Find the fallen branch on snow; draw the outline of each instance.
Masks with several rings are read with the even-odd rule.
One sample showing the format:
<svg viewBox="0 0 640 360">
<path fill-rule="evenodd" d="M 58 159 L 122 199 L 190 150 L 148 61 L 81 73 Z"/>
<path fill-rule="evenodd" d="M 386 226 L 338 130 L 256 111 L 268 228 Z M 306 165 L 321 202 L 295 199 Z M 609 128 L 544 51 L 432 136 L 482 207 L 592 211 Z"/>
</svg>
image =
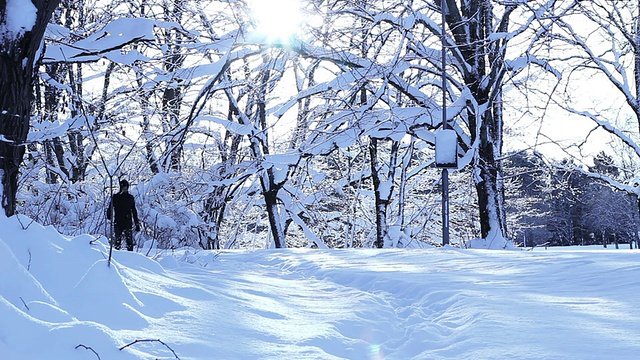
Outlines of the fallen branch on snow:
<svg viewBox="0 0 640 360">
<path fill-rule="evenodd" d="M 172 352 L 176 359 L 180 360 L 180 359 L 172 348 L 162 341 L 158 339 L 143 339 L 141 340 L 136 340 L 120 348 L 119 350 L 122 350 L 137 343 L 144 342 L 159 342 Z"/>
<path fill-rule="evenodd" d="M 95 350 L 90 347 L 86 346 L 82 344 L 80 344 L 76 346 L 75 349 L 78 349 L 80 347 L 91 351 L 97 356 L 98 360 L 101 360 L 100 356 L 98 354 Z"/>
</svg>

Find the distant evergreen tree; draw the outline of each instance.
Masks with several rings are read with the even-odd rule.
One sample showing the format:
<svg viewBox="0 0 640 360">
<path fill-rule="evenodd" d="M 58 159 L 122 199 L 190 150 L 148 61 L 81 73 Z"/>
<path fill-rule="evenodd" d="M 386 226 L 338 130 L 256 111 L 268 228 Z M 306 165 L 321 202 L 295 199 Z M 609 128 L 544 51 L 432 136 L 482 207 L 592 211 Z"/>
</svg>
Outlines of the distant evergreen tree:
<svg viewBox="0 0 640 360">
<path fill-rule="evenodd" d="M 604 244 L 613 243 L 617 246 L 619 242 L 631 243 L 637 237 L 638 222 L 636 198 L 628 193 L 615 189 L 602 180 L 595 180 L 584 189 L 582 201 L 584 205 L 583 228 L 594 236 L 590 238 Z M 588 171 L 597 173 L 615 179 L 619 176 L 620 172 L 612 157 L 601 151 L 594 159 L 594 166 L 590 167 Z"/>
<path fill-rule="evenodd" d="M 591 177 L 578 169 L 572 161 L 564 160 L 560 169 L 556 170 L 551 174 L 545 190 L 549 207 L 546 227 L 552 236 L 550 242 L 557 245 L 588 245 L 624 242 L 629 243 L 637 238 L 638 221 L 637 204 L 635 197 L 612 187 L 604 180 Z M 588 169 L 590 173 L 597 173 L 604 177 L 615 179 L 621 174 L 611 155 L 601 152 L 595 156 L 593 166 Z"/>
<path fill-rule="evenodd" d="M 582 219 L 584 207 L 582 203 L 583 193 L 586 187 L 592 180 L 578 171 L 570 170 L 557 170 L 552 176 L 550 186 L 550 204 L 551 208 L 550 217 L 547 227 L 553 235 L 551 242 L 556 245 L 568 245 L 581 244 L 585 230 L 581 227 L 583 223 Z M 572 165 L 566 167 L 574 167 L 570 161 L 564 161 L 565 165 Z"/>
<path fill-rule="evenodd" d="M 510 236 L 515 242 L 527 247 L 548 242 L 553 237 L 545 225 L 549 220 L 548 216 L 550 209 L 544 190 L 548 171 L 540 159 L 531 152 L 525 151 L 520 151 L 508 155 L 504 163 L 505 171 L 505 180 L 507 220 L 511 231 Z"/>
</svg>

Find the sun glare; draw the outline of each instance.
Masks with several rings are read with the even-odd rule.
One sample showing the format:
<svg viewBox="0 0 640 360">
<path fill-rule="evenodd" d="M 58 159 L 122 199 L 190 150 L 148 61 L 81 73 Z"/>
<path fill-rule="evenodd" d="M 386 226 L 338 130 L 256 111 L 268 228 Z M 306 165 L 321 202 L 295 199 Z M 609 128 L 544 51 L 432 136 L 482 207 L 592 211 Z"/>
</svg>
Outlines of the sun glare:
<svg viewBox="0 0 640 360">
<path fill-rule="evenodd" d="M 252 19 L 256 26 L 255 30 L 257 34 L 266 37 L 266 40 L 270 42 L 288 44 L 291 39 L 300 30 L 300 24 L 302 20 L 299 1 L 295 0 L 250 0 L 249 3 Z"/>
</svg>

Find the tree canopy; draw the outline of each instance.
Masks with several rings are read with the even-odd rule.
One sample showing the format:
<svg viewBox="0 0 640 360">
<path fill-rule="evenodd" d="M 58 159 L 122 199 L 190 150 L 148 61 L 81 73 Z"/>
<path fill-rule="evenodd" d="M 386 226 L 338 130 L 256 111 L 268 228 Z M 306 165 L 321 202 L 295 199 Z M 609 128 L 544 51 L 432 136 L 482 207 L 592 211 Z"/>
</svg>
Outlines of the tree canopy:
<svg viewBox="0 0 640 360">
<path fill-rule="evenodd" d="M 16 17 L 8 1 L 0 4 L 6 53 L 21 50 L 28 39 L 27 64 L 3 56 L 3 104 L 21 104 L 21 110 L 2 111 L 3 206 L 8 216 L 18 209 L 41 222 L 56 224 L 62 231 L 104 233 L 103 207 L 108 190 L 117 178 L 129 178 L 142 209 L 141 216 L 146 226 L 143 237 L 168 247 L 186 244 L 203 248 L 276 246 L 398 247 L 440 243 L 439 179 L 435 163 L 435 133 L 445 126 L 456 131 L 458 164 L 452 183 L 452 230 L 460 245 L 506 248 L 528 229 L 548 228 L 539 242 L 558 232 L 540 223 L 552 206 L 535 206 L 552 195 L 550 179 L 565 177 L 557 171 L 599 178 L 596 187 L 612 186 L 634 196 L 640 193 L 635 176 L 637 129 L 597 104 L 582 101 L 567 90 L 580 85 L 574 74 L 591 72 L 608 80 L 622 95 L 626 115 L 636 113 L 639 48 L 638 27 L 628 26 L 638 8 L 601 1 L 561 3 L 556 1 L 500 2 L 487 0 L 447 1 L 300 1 L 301 19 L 270 19 L 296 22 L 289 35 L 269 36 L 247 1 L 144 0 L 134 1 L 39 1 L 35 30 L 13 38 L 6 36 Z M 548 121 L 546 112 L 564 111 L 592 121 L 630 155 L 624 158 L 591 157 L 592 166 L 576 161 L 549 167 L 549 161 L 505 162 L 517 120 Z M 590 211 L 571 221 L 594 221 L 591 213 L 607 213 L 597 205 L 611 202 L 613 198 L 591 200 Z M 525 215 L 509 199 L 523 199 L 532 213 Z M 537 181 L 512 173 L 514 168 L 541 175 Z M 577 26 L 587 20 L 599 29 L 595 41 L 588 26 Z M 637 208 L 630 210 L 629 228 L 636 226 Z M 576 157 L 575 142 L 562 158 Z"/>
</svg>

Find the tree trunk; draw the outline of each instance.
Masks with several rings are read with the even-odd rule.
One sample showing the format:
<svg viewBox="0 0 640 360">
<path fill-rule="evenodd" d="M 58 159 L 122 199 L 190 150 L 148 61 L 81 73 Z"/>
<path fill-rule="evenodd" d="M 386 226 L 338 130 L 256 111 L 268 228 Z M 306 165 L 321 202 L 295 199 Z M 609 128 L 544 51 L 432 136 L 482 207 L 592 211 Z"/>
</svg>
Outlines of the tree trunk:
<svg viewBox="0 0 640 360">
<path fill-rule="evenodd" d="M 377 248 L 383 248 L 388 236 L 387 213 L 388 203 L 381 193 L 381 181 L 379 173 L 378 156 L 378 141 L 374 138 L 370 138 L 369 148 L 370 156 L 370 165 L 375 197 L 375 204 L 376 234 L 376 239 L 373 245 Z"/>
<path fill-rule="evenodd" d="M 227 203 L 223 193 L 227 188 L 216 188 L 214 194 L 211 194 L 209 199 L 206 200 L 204 205 L 205 209 L 205 215 L 204 220 L 207 222 L 208 226 L 207 244 L 204 244 L 206 250 L 216 250 L 220 249 L 220 231 L 224 217 Z"/>
<path fill-rule="evenodd" d="M 282 183 L 275 182 L 276 176 L 273 167 L 265 170 L 259 175 L 264 197 L 265 205 L 273 238 L 276 248 L 286 248 L 285 236 L 282 224 L 282 221 L 278 207 L 278 193 L 284 184 L 285 178 Z M 263 154 L 267 154 L 266 144 L 261 144 L 254 136 L 251 141 L 254 155 Z M 258 106 L 259 110 L 258 113 L 260 118 L 266 117 L 263 101 Z M 255 151 L 261 151 L 258 153 Z"/>
<path fill-rule="evenodd" d="M 166 118 L 167 128 L 171 131 L 179 126 L 179 116 L 182 99 L 181 90 L 175 85 L 169 85 L 169 87 L 164 90 L 162 104 L 163 111 Z M 165 170 L 180 171 L 181 167 L 181 161 L 185 137 L 171 137 L 167 147 L 168 148 L 165 163 Z"/>
<path fill-rule="evenodd" d="M 414 151 L 415 138 L 412 137 L 408 146 L 408 148 L 403 157 L 401 161 L 400 176 L 400 180 L 398 190 L 398 217 L 400 226 L 404 229 L 406 225 L 405 217 L 406 197 L 406 191 L 408 176 L 409 167 L 411 164 Z"/>
<path fill-rule="evenodd" d="M 149 99 L 151 95 L 148 91 L 144 91 L 140 99 L 140 104 L 142 111 L 142 137 L 145 141 L 145 145 L 146 159 L 152 173 L 156 174 L 160 173 L 160 167 L 154 152 L 154 147 L 157 142 L 153 133 L 150 128 L 151 124 L 150 113 L 151 108 Z M 140 70 L 136 70 L 136 80 L 139 88 L 143 89 L 143 76 Z M 105 80 L 105 90 L 108 83 Z M 110 74 L 111 70 L 107 73 Z"/>
<path fill-rule="evenodd" d="M 55 184 L 57 179 L 57 173 L 52 170 L 56 167 L 55 158 L 54 154 L 53 147 L 50 140 L 45 140 L 42 145 L 44 149 L 46 166 L 45 171 L 45 180 L 47 184 Z"/>
<path fill-rule="evenodd" d="M 269 190 L 265 191 L 263 195 L 268 216 L 268 218 L 274 242 L 276 248 L 285 248 L 286 246 L 284 233 L 282 225 L 282 221 L 279 212 L 277 202 L 277 189 L 272 188 Z"/>
<path fill-rule="evenodd" d="M 636 121 L 638 126 L 639 132 L 640 134 L 640 2 L 638 2 L 637 7 L 637 12 L 636 16 L 634 29 L 635 33 L 634 42 L 634 70 L 635 90 L 635 94 L 636 106 L 634 107 L 632 106 L 635 112 Z M 640 216 L 640 196 L 637 196 L 638 200 L 638 213 Z M 640 246 L 637 242 L 636 247 L 640 247 Z"/>
<path fill-rule="evenodd" d="M 81 131 L 75 129 L 67 131 L 67 137 L 69 142 L 69 146 L 72 157 L 70 176 L 70 182 L 76 183 L 84 180 L 87 166 L 89 162 L 86 156 L 84 143 L 85 137 Z M 82 63 L 76 64 L 69 64 L 68 71 L 69 82 L 73 86 L 76 96 L 72 97 L 71 117 L 76 118 L 82 114 L 82 109 L 83 105 L 81 100 L 83 92 L 83 86 Z"/>
<path fill-rule="evenodd" d="M 399 148 L 399 142 L 391 140 L 390 158 L 388 165 L 384 167 L 380 165 L 378 157 L 379 139 L 371 138 L 369 146 L 371 171 L 375 200 L 376 238 L 374 245 L 377 248 L 383 248 L 389 237 L 388 210 L 392 195 Z M 383 174 L 385 168 L 388 170 Z"/>
<path fill-rule="evenodd" d="M 278 204 L 278 193 L 282 188 L 287 180 L 288 174 L 284 176 L 276 172 L 286 170 L 278 170 L 271 167 L 262 171 L 259 175 L 266 209 L 273 238 L 276 248 L 286 248 L 286 242 L 282 218 L 279 211 Z M 260 137 L 256 136 L 251 136 L 251 150 L 255 159 L 260 162 L 269 154 L 269 142 L 268 129 L 266 115 L 266 100 L 270 79 L 270 70 L 266 67 L 259 76 L 259 88 L 255 96 L 255 114 L 253 117 L 257 128 L 263 131 Z M 264 63 L 268 62 L 265 56 Z"/>
<path fill-rule="evenodd" d="M 640 129 L 640 102 L 640 82 L 640 2 L 638 2 L 637 7 L 638 13 L 637 11 L 635 22 L 635 29 L 634 27 L 635 34 L 633 47 L 634 57 L 634 68 L 635 88 L 635 92 L 636 106 L 634 109 L 636 113 L 636 122 L 637 120 L 639 131 Z"/>
<path fill-rule="evenodd" d="M 204 203 L 205 219 L 210 228 L 209 245 L 211 249 L 220 249 L 220 230 L 225 217 L 226 207 L 230 197 L 234 191 L 229 185 L 222 185 L 223 181 L 220 181 L 220 184 L 216 186 L 212 193 L 210 193 Z M 218 180 L 222 180 L 234 177 L 234 168 L 238 160 L 238 153 L 242 137 L 226 130 L 224 138 L 219 145 L 220 159 L 220 165 L 216 175 Z M 229 104 L 227 118 L 230 122 L 234 120 L 234 116 L 238 114 L 238 110 L 231 104 Z M 234 189 L 238 189 L 241 185 L 234 185 Z M 203 170 L 205 169 L 203 160 Z"/>
<path fill-rule="evenodd" d="M 182 103 L 183 97 L 181 81 L 179 78 L 172 78 L 166 85 L 162 97 L 162 107 L 164 120 L 168 131 L 172 132 L 180 126 L 180 110 Z M 169 76 L 173 77 L 175 72 L 184 64 L 185 56 L 180 45 L 183 41 L 182 34 L 174 29 L 166 31 L 165 36 L 168 44 L 164 62 L 164 69 Z M 181 168 L 185 137 L 171 136 L 168 142 L 164 162 L 165 171 L 180 171 Z M 168 21 L 174 21 L 181 23 L 183 14 L 184 0 L 173 0 L 164 4 L 164 15 Z"/>
<path fill-rule="evenodd" d="M 504 211 L 504 193 L 502 185 L 501 166 L 500 162 L 496 157 L 500 155 L 501 140 L 494 126 L 486 125 L 481 127 L 480 132 L 480 142 L 475 163 L 475 168 L 477 172 L 476 181 L 476 188 L 480 215 L 481 235 L 483 239 L 504 239 L 506 236 L 506 221 Z M 501 122 L 501 120 L 494 120 L 491 112 L 488 109 L 482 122 L 487 122 L 495 124 Z"/>
<path fill-rule="evenodd" d="M 507 231 L 504 209 L 504 202 L 500 158 L 502 150 L 502 140 L 503 122 L 501 97 L 502 79 L 499 71 L 494 71 L 493 66 L 504 66 L 504 53 L 506 49 L 506 40 L 490 40 L 489 36 L 496 32 L 506 32 L 509 16 L 512 10 L 506 9 L 499 26 L 494 28 L 495 18 L 490 0 L 463 2 L 459 8 L 456 0 L 446 0 L 446 22 L 452 34 L 452 40 L 456 43 L 468 70 L 463 70 L 464 82 L 477 102 L 477 107 L 468 111 L 472 142 L 478 141 L 478 148 L 474 158 L 474 176 L 478 198 L 482 238 L 492 242 L 498 240 L 492 247 L 500 247 L 505 242 Z M 485 108 L 480 114 L 477 110 Z"/>
<path fill-rule="evenodd" d="M 0 76 L 0 134 L 0 174 L 2 178 L 2 205 L 7 216 L 15 214 L 16 194 L 18 186 L 18 173 L 25 151 L 24 145 L 28 133 L 30 114 L 31 86 L 33 75 L 33 65 L 24 67 L 22 62 L 24 47 L 29 45 L 27 40 L 20 39 L 8 44 L 3 44 L 3 49 L 0 55 L 0 68 L 2 72 Z"/>
<path fill-rule="evenodd" d="M 29 128 L 31 104 L 33 97 L 32 89 L 34 76 L 34 66 L 47 24 L 53 12 L 60 0 L 32 0 L 36 14 L 36 20 L 32 29 L 23 33 L 15 33 L 6 28 L 7 19 L 5 19 L 7 2 L 3 0 L 0 3 L 0 30 L 3 34 L 0 46 L 0 175 L 2 182 L 0 190 L 2 201 L 2 206 L 7 216 L 15 215 L 19 172 L 19 167 L 22 162 L 25 151 L 25 144 Z"/>
</svg>

